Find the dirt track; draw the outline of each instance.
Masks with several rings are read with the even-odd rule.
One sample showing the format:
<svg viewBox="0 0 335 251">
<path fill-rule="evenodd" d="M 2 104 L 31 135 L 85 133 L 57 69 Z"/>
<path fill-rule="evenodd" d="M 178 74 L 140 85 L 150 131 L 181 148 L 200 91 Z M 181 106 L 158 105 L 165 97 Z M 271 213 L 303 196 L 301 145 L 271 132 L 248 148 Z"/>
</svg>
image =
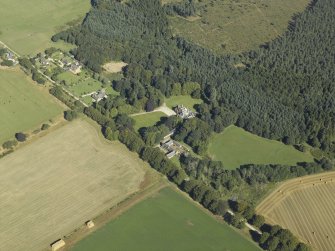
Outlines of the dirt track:
<svg viewBox="0 0 335 251">
<path fill-rule="evenodd" d="M 324 173 L 291 180 L 282 184 L 263 201 L 257 206 L 256 211 L 266 217 L 267 221 L 273 224 L 278 224 L 285 228 L 289 229 L 303 241 L 309 244 L 316 250 L 329 251 L 335 247 L 335 217 L 334 213 L 335 203 L 335 172 Z"/>
</svg>

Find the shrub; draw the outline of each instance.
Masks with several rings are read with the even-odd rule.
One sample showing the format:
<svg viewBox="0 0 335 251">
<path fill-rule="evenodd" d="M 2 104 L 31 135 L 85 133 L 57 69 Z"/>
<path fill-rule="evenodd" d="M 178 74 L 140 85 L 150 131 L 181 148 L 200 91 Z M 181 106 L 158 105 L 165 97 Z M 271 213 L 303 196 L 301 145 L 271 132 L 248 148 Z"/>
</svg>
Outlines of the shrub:
<svg viewBox="0 0 335 251">
<path fill-rule="evenodd" d="M 18 144 L 17 140 L 11 140 L 4 142 L 2 146 L 4 149 L 10 149 L 14 147 Z"/>
<path fill-rule="evenodd" d="M 14 65 L 14 63 L 10 60 L 3 60 L 5 61 L 1 62 L 1 65 L 4 66 L 10 67 Z"/>
<path fill-rule="evenodd" d="M 15 139 L 16 137 L 17 141 L 22 142 L 26 141 L 27 137 L 27 135 L 21 132 L 15 134 Z"/>
<path fill-rule="evenodd" d="M 75 119 L 75 117 L 76 119 L 78 115 L 77 112 L 76 112 L 72 110 L 68 110 L 64 112 L 64 118 L 69 121 L 71 121 Z"/>
<path fill-rule="evenodd" d="M 43 124 L 41 128 L 41 130 L 46 130 L 51 126 L 48 124 Z"/>
</svg>

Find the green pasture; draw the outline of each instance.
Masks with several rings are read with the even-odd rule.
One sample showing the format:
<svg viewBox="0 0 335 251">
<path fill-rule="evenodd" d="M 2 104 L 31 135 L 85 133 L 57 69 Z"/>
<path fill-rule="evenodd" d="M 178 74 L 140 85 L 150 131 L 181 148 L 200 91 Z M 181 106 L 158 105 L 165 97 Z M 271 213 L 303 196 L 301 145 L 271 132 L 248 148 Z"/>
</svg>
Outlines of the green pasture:
<svg viewBox="0 0 335 251">
<path fill-rule="evenodd" d="M 52 100 L 52 97 L 48 94 L 47 90 L 43 91 L 39 90 L 35 83 L 33 83 L 21 70 L 16 69 L 14 70 L 0 70 L 0 144 L 13 137 L 16 132 L 25 131 L 32 129 L 36 129 L 42 123 L 62 113 L 62 108 Z"/>
<path fill-rule="evenodd" d="M 5 43 L 20 54 L 33 55 L 47 48 L 55 45 L 50 39 L 54 34 L 64 29 L 70 25 L 80 22 L 88 11 L 90 7 L 90 0 L 85 0 L 10 0 L 6 1 L 2 1 L 0 11 L 0 40 Z M 57 43 L 57 46 L 61 48 L 70 48 L 70 46 L 63 43 Z"/>
<path fill-rule="evenodd" d="M 256 251 L 260 250 L 257 246 L 227 225 L 219 222 L 204 212 L 191 202 L 178 193 L 168 188 L 161 191 L 156 195 L 139 203 L 127 211 L 119 217 L 93 233 L 73 247 L 70 251 L 136 251 L 193 251 L 197 250 L 202 251 Z"/>
<path fill-rule="evenodd" d="M 308 162 L 313 160 L 310 153 L 303 153 L 297 150 L 293 146 L 289 146 L 277 141 L 263 138 L 250 133 L 236 126 L 231 126 L 226 128 L 223 133 L 213 135 L 210 141 L 208 153 L 215 160 L 223 161 L 225 167 L 229 169 L 233 169 L 245 164 L 280 164 L 293 165 L 299 162 L 305 161 Z"/>
<path fill-rule="evenodd" d="M 202 12 L 200 16 L 187 18 L 179 17 L 170 17 L 170 23 L 174 33 L 182 36 L 200 45 L 208 48 L 218 53 L 237 53 L 254 49 L 267 42 L 272 40 L 280 35 L 287 30 L 287 26 L 295 13 L 302 12 L 311 0 L 269 0 L 265 1 L 261 0 L 256 0 L 252 1 L 248 0 L 233 0 L 221 1 L 203 0 L 196 4 L 206 6 L 206 12 Z"/>
<path fill-rule="evenodd" d="M 172 109 L 178 105 L 183 105 L 188 108 L 194 111 L 195 111 L 194 106 L 197 104 L 201 104 L 203 101 L 200 99 L 194 99 L 190 96 L 185 95 L 182 95 L 178 96 L 172 96 L 169 98 L 165 99 L 165 102 L 168 107 Z"/>
<path fill-rule="evenodd" d="M 103 88 L 105 89 L 107 94 L 115 95 L 119 95 L 118 94 L 111 86 L 106 87 L 105 88 L 101 82 L 92 78 L 89 73 L 83 71 L 78 75 L 76 75 L 70 72 L 64 72 L 58 75 L 57 78 L 60 81 L 64 81 L 65 83 L 65 88 L 67 88 L 70 92 L 79 97 L 83 95 L 91 93 L 99 90 Z M 84 98 L 87 102 L 90 98 L 84 97 Z"/>
<path fill-rule="evenodd" d="M 166 117 L 165 113 L 157 111 L 158 112 L 153 112 L 139 115 L 133 116 L 132 117 L 135 121 L 135 127 L 134 125 L 135 130 L 137 130 L 143 127 L 147 127 L 155 125 L 158 121 L 159 122 L 162 117 Z"/>
</svg>

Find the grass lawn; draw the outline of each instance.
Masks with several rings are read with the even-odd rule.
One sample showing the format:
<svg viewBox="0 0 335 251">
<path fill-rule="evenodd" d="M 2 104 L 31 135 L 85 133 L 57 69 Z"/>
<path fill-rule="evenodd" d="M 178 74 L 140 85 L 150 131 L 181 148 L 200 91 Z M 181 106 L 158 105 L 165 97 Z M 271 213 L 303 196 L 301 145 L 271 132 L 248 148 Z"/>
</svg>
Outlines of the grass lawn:
<svg viewBox="0 0 335 251">
<path fill-rule="evenodd" d="M 261 0 L 238 0 L 240 1 L 232 0 L 222 1 L 202 0 L 197 4 L 202 6 L 206 5 L 206 12 L 201 13 L 201 16 L 193 17 L 187 19 L 180 17 L 170 17 L 170 23 L 174 33 L 182 36 L 202 46 L 209 48 L 218 53 L 237 53 L 257 48 L 258 46 L 274 39 L 286 31 L 289 22 L 294 14 L 303 11 L 311 0 L 269 0 L 265 1 Z"/>
<path fill-rule="evenodd" d="M 223 133 L 214 135 L 210 142 L 208 154 L 215 160 L 223 161 L 226 168 L 233 169 L 245 164 L 283 164 L 292 165 L 302 161 L 312 161 L 312 156 L 308 153 L 303 153 L 290 146 L 288 146 L 280 142 L 263 138 L 250 133 L 236 126 L 231 126 L 226 128 Z"/>
<path fill-rule="evenodd" d="M 70 72 L 65 72 L 58 75 L 58 80 L 62 81 L 63 80 L 65 81 L 66 85 L 65 87 L 72 93 L 77 96 L 80 97 L 85 94 L 89 94 L 90 93 L 101 89 L 104 88 L 102 83 L 99 81 L 92 78 L 87 72 L 83 71 L 78 75 L 76 75 Z M 110 86 L 109 86 L 105 88 L 107 94 L 118 95 L 118 93 Z M 84 99 L 88 101 L 88 98 Z"/>
<path fill-rule="evenodd" d="M 0 144 L 9 139 L 14 137 L 15 132 L 26 131 L 34 128 L 54 117 L 62 113 L 62 107 L 58 105 L 47 92 L 46 90 L 41 91 L 23 72 L 18 69 L 14 69 L 12 70 L 0 70 Z"/>
<path fill-rule="evenodd" d="M 145 114 L 134 116 L 131 117 L 135 120 L 135 127 L 134 125 L 135 130 L 137 130 L 143 127 L 147 127 L 155 125 L 156 123 L 160 121 L 160 118 L 165 117 L 167 116 L 162 112 L 158 112 L 153 112 Z"/>
<path fill-rule="evenodd" d="M 2 1 L 0 11 L 0 39 L 17 52 L 21 54 L 35 54 L 55 44 L 50 41 L 51 36 L 65 28 L 69 24 L 84 18 L 90 7 L 90 0 L 31 0 L 27 1 L 17 0 L 11 0 L 9 1 Z M 69 48 L 69 46 L 62 43 L 56 43 L 62 48 Z"/>
<path fill-rule="evenodd" d="M 224 251 L 228 250 L 241 251 L 256 251 L 260 250 L 256 245 L 244 237 L 227 225 L 219 223 L 181 195 L 171 189 L 167 188 L 161 191 L 155 196 L 139 203 L 120 216 L 78 243 L 70 251 L 114 251 L 118 250 L 127 251 L 172 251 L 193 251 L 197 250 L 206 251 Z"/>
<path fill-rule="evenodd" d="M 188 108 L 194 111 L 195 111 L 194 106 L 194 105 L 199 104 L 201 104 L 203 101 L 200 99 L 194 99 L 190 96 L 185 96 L 181 95 L 179 96 L 173 96 L 165 100 L 167 106 L 172 109 L 172 108 L 177 106 L 178 105 L 183 105 Z"/>
</svg>

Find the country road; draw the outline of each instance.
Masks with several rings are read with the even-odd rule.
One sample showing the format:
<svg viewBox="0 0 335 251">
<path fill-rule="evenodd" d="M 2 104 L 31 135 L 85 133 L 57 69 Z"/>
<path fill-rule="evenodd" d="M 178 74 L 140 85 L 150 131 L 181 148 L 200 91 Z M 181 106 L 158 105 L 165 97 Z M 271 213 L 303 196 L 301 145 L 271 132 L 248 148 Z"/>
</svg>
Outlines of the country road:
<svg viewBox="0 0 335 251">
<path fill-rule="evenodd" d="M 78 97 L 73 94 L 62 86 L 54 81 L 49 77 L 42 72 L 34 66 L 33 66 L 37 71 L 39 73 L 44 77 L 50 82 L 55 85 L 61 87 L 64 92 L 65 92 L 76 100 L 80 102 L 86 107 L 88 107 L 89 106 Z M 9 50 L 18 57 L 21 57 L 20 54 L 19 54 L 11 48 L 6 44 L 4 42 L 0 41 L 0 44 L 4 47 Z"/>
</svg>

